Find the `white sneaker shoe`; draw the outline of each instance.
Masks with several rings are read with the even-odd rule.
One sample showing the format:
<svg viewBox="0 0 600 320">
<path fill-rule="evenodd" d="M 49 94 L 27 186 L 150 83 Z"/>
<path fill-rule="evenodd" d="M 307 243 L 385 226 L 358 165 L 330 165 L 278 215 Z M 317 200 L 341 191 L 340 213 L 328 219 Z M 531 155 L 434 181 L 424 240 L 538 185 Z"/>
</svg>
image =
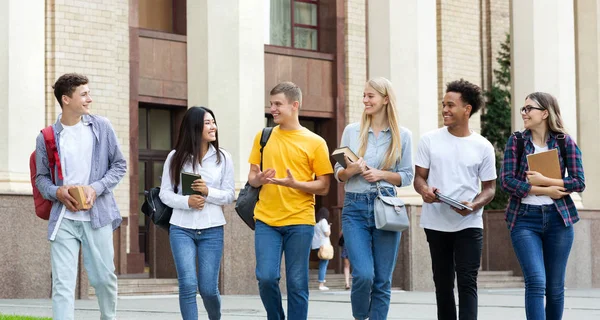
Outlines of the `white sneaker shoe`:
<svg viewBox="0 0 600 320">
<path fill-rule="evenodd" d="M 330 290 L 329 289 L 329 288 L 325 286 L 319 286 L 319 290 L 324 291 Z"/>
</svg>

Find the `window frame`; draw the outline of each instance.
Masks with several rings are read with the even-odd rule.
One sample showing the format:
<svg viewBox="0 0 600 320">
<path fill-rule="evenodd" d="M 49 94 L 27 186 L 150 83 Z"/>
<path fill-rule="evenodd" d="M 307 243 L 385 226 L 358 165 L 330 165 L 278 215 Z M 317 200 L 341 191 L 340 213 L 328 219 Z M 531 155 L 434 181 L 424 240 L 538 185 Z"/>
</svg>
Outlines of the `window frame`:
<svg viewBox="0 0 600 320">
<path fill-rule="evenodd" d="M 319 23 L 320 17 L 320 7 L 319 0 L 290 0 L 290 24 L 291 46 L 287 46 L 270 44 L 266 44 L 264 45 L 279 48 L 283 48 L 306 51 L 309 52 L 320 52 L 321 23 Z M 295 8 L 296 2 L 312 4 L 316 6 L 316 25 L 311 25 L 296 23 L 295 18 Z M 295 29 L 296 27 L 300 28 L 316 30 L 317 35 L 316 44 L 316 49 L 309 49 L 296 47 L 295 42 Z"/>
</svg>

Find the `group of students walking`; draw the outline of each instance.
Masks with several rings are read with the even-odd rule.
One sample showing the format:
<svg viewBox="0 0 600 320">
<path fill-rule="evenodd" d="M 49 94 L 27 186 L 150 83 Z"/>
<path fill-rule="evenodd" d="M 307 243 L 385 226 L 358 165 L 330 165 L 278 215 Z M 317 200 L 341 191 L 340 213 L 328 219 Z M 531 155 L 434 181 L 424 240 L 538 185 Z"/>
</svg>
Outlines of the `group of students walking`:
<svg viewBox="0 0 600 320">
<path fill-rule="evenodd" d="M 288 320 L 307 319 L 309 290 L 309 258 L 317 221 L 321 238 L 330 232 L 327 220 L 315 221 L 315 195 L 327 195 L 332 175 L 344 184 L 345 196 L 341 219 L 345 251 L 352 267 L 351 307 L 354 319 L 386 320 L 390 304 L 392 277 L 402 233 L 376 229 L 373 204 L 380 188 L 384 193 L 396 194 L 396 188 L 413 185 L 424 201 L 420 222 L 429 243 L 439 319 L 457 319 L 454 291 L 455 277 L 458 288 L 458 319 L 477 319 L 477 279 L 483 243 L 483 207 L 493 199 L 496 186 L 495 152 L 490 142 L 469 128 L 469 118 L 481 108 L 484 102 L 480 88 L 462 79 L 448 83 L 442 103 L 443 127 L 423 135 L 418 144 L 413 164 L 411 131 L 399 125 L 398 102 L 390 81 L 384 78 L 373 78 L 366 83 L 363 96 L 364 110 L 360 122 L 346 125 L 339 145 L 349 147 L 359 157 L 358 161 L 332 165 L 326 141 L 300 125 L 299 116 L 302 100 L 301 88 L 290 82 L 280 83 L 270 91 L 270 112 L 276 125 L 265 147 L 260 148 L 261 131 L 254 137 L 249 163 L 248 183 L 261 189 L 254 213 L 256 222 L 255 236 L 256 274 L 260 296 L 269 319 L 286 319 L 279 286 L 283 253 L 285 257 Z M 73 304 L 79 245 L 83 248 L 85 266 L 98 297 L 102 319 L 115 319 L 117 290 L 112 248 L 112 232 L 121 221 L 112 190 L 125 174 L 126 165 L 109 120 L 90 114 L 91 97 L 87 77 L 66 73 L 54 85 L 55 95 L 63 111 L 54 126 L 64 179 L 53 181 L 42 134 L 37 138 L 36 157 L 37 170 L 36 183 L 44 198 L 55 200 L 48 229 L 51 245 L 54 319 L 73 319 Z M 511 194 L 506 216 L 514 249 L 523 270 L 526 285 L 525 302 L 527 319 L 561 319 L 563 309 L 565 269 L 573 239 L 573 224 L 579 219 L 570 194 L 585 189 L 580 149 L 565 132 L 556 99 L 549 94 L 536 92 L 527 96 L 521 112 L 526 127 L 519 138 L 513 135 L 508 140 L 500 173 L 501 187 Z M 224 205 L 234 202 L 235 186 L 232 156 L 219 146 L 216 115 L 207 107 L 191 107 L 185 113 L 174 149 L 165 160 L 159 198 L 173 209 L 169 238 L 178 276 L 180 309 L 183 319 L 198 319 L 196 296 L 198 290 L 210 320 L 221 319 L 221 302 L 218 287 L 218 277 L 223 248 Z M 557 148 L 560 140 L 565 144 L 566 157 L 559 157 L 563 179 L 551 179 L 528 169 L 526 155 Z M 83 185 L 90 210 L 77 212 L 67 189 L 73 185 Z M 191 185 L 200 195 L 182 196 L 181 172 L 192 172 L 202 176 Z M 439 201 L 437 192 L 459 200 L 473 211 L 455 209 Z M 88 153 L 79 152 L 81 144 L 90 148 Z"/>
</svg>

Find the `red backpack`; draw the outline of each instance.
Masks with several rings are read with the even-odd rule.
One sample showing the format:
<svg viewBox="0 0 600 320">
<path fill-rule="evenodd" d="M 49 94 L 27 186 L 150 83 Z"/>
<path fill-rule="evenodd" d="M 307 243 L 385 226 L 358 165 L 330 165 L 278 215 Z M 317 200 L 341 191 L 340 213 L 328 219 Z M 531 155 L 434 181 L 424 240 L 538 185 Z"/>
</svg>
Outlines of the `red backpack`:
<svg viewBox="0 0 600 320">
<path fill-rule="evenodd" d="M 30 172 L 36 215 L 42 219 L 49 220 L 51 210 L 53 202 L 50 200 L 44 199 L 38 189 L 35 182 L 35 177 L 37 173 L 36 162 L 36 152 L 34 151 L 30 157 Z M 45 141 L 45 144 L 53 182 L 56 183 L 55 174 L 55 166 L 58 172 L 59 179 L 63 180 L 59 156 L 52 126 L 49 126 L 41 130 Z"/>
</svg>

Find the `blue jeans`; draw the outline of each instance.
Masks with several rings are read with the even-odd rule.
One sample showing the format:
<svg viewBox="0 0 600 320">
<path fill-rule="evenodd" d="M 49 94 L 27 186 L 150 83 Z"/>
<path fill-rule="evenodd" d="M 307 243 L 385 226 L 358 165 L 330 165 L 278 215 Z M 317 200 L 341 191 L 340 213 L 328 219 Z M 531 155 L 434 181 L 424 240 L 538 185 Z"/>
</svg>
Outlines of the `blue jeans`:
<svg viewBox="0 0 600 320">
<path fill-rule="evenodd" d="M 329 261 L 330 260 L 320 260 L 319 263 L 318 282 L 320 283 L 324 283 L 325 281 L 326 274 Z"/>
<path fill-rule="evenodd" d="M 359 319 L 381 320 L 387 318 L 390 303 L 392 274 L 396 261 L 401 233 L 376 229 L 374 219 L 374 208 L 373 204 L 377 193 L 346 193 L 345 198 L 342 217 L 342 225 L 346 248 L 350 262 L 353 267 L 352 274 L 352 286 L 351 297 L 352 311 L 354 318 Z M 386 192 L 393 194 L 393 190 L 389 188 L 384 188 Z"/>
<path fill-rule="evenodd" d="M 564 282 L 567 263 L 574 237 L 573 226 L 566 227 L 562 218 L 554 204 L 540 206 L 521 204 L 516 223 L 511 232 L 511 238 L 514 249 L 521 266 L 525 280 L 525 305 L 527 320 L 558 320 L 562 318 L 564 306 Z M 544 311 L 544 294 L 546 298 L 546 307 Z"/>
<path fill-rule="evenodd" d="M 309 285 L 309 258 L 314 231 L 314 227 L 310 225 L 297 225 L 278 227 L 272 227 L 262 222 L 257 220 L 255 230 L 256 276 L 258 281 L 260 297 L 267 313 L 268 320 L 284 320 L 285 316 L 282 305 L 282 298 L 279 286 L 282 255 L 285 251 L 285 258 L 288 306 L 288 320 L 307 320 L 308 307 Z"/>
<path fill-rule="evenodd" d="M 179 302 L 183 320 L 198 319 L 198 311 L 195 293 L 200 292 L 209 319 L 216 320 L 221 318 L 221 300 L 218 285 L 219 272 L 223 249 L 223 226 L 199 230 L 183 228 L 171 224 L 169 238 L 178 277 L 179 289 Z"/>
</svg>

